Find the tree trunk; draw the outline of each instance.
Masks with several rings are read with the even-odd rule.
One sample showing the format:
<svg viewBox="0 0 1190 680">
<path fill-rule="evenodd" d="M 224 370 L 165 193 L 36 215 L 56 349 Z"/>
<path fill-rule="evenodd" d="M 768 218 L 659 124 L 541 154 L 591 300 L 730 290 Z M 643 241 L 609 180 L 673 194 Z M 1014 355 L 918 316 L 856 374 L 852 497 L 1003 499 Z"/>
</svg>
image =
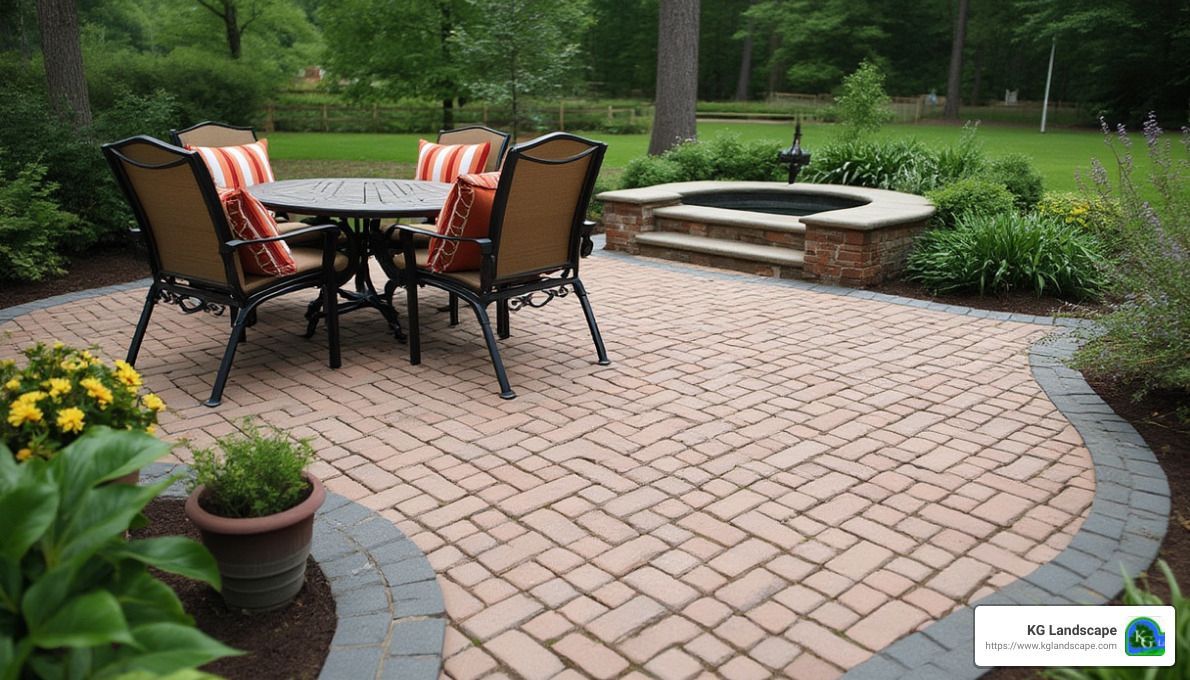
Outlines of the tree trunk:
<svg viewBox="0 0 1190 680">
<path fill-rule="evenodd" d="M 736 101 L 744 101 L 749 98 L 752 64 L 753 42 L 751 28 L 749 25 L 745 34 L 741 48 L 740 68 L 736 87 L 735 98 Z"/>
<path fill-rule="evenodd" d="M 660 0 L 659 13 L 655 112 L 649 151 L 649 155 L 658 155 L 685 140 L 696 138 L 696 107 L 698 74 L 699 0 Z"/>
<path fill-rule="evenodd" d="M 69 118 L 78 129 L 90 125 L 92 118 L 81 50 L 78 11 L 74 0 L 37 0 L 37 9 L 49 98 L 52 105 L 61 117 Z"/>
<path fill-rule="evenodd" d="M 454 129 L 454 120 L 453 99 L 448 97 L 442 99 L 442 129 L 447 130 Z"/>
<path fill-rule="evenodd" d="M 223 17 L 225 24 L 230 55 L 232 59 L 239 59 L 242 53 L 241 42 L 242 39 L 240 27 L 238 23 L 237 10 L 234 3 L 225 3 Z"/>
<path fill-rule="evenodd" d="M 948 77 L 947 97 L 943 114 L 946 119 L 958 119 L 959 115 L 962 71 L 962 59 L 964 47 L 966 26 L 968 15 L 969 0 L 958 0 L 958 10 L 955 21 Z"/>
</svg>

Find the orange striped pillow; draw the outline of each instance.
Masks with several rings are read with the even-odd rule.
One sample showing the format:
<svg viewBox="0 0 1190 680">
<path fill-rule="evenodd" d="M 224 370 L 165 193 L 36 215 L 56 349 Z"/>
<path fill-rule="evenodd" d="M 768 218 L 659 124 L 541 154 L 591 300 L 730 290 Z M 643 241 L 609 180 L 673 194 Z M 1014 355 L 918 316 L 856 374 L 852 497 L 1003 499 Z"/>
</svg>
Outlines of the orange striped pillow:
<svg viewBox="0 0 1190 680">
<path fill-rule="evenodd" d="M 187 149 L 198 152 L 204 161 L 218 189 L 237 188 L 275 181 L 268 157 L 267 139 L 262 139 L 253 143 L 237 146 L 207 147 L 186 145 Z"/>
<path fill-rule="evenodd" d="M 437 221 L 437 232 L 445 235 L 480 238 L 488 236 L 494 199 L 500 176 L 499 172 L 479 174 L 466 174 L 459 177 L 449 193 Z M 429 244 L 427 267 L 435 272 L 466 271 L 479 269 L 482 261 L 482 255 L 477 244 L 431 238 Z"/>
<path fill-rule="evenodd" d="M 488 142 L 466 145 L 441 145 L 421 139 L 419 143 L 419 153 L 415 177 L 418 180 L 448 183 L 453 182 L 461 175 L 482 172 L 490 152 L 490 146 Z"/>
<path fill-rule="evenodd" d="M 230 229 L 235 237 L 244 240 L 273 237 L 278 235 L 276 223 L 270 212 L 254 197 L 242 188 L 220 189 L 219 194 Z M 288 245 L 284 240 L 245 246 L 238 249 L 241 265 L 245 273 L 272 276 L 282 276 L 296 273 L 297 268 Z"/>
</svg>

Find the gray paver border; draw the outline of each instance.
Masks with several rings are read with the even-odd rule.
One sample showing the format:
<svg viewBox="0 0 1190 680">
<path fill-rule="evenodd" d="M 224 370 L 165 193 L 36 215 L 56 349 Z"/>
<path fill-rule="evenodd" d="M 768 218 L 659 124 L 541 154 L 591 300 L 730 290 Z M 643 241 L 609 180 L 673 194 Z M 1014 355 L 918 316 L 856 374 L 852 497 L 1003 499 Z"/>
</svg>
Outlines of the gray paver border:
<svg viewBox="0 0 1190 680">
<path fill-rule="evenodd" d="M 1091 454 L 1096 476 L 1096 489 L 1090 513 L 1063 553 L 1029 574 L 975 604 L 1103 604 L 1119 593 L 1123 586 L 1122 569 L 1133 575 L 1152 564 L 1165 534 L 1170 510 L 1168 482 L 1154 455 L 1137 432 L 1098 397 L 1078 372 L 1064 365 L 1079 343 L 1068 331 L 1040 340 L 1030 348 L 1030 364 L 1034 377 L 1048 397 L 1079 432 Z M 381 562 L 364 547 L 369 539 L 357 542 L 355 528 L 378 519 L 392 529 L 392 539 L 373 544 L 386 565 L 426 560 L 423 554 L 392 524 L 375 513 L 336 494 L 329 494 L 314 536 L 314 557 L 347 568 L 352 557 L 346 545 L 367 554 L 366 562 L 331 581 L 333 593 L 352 593 L 350 616 L 339 611 L 339 626 L 321 678 L 335 678 L 334 672 L 364 677 L 372 667 L 379 678 L 400 670 L 402 677 L 418 669 L 435 678 L 441 665 L 441 641 L 436 656 L 398 653 L 423 648 L 416 639 L 391 646 L 397 631 L 442 638 L 445 627 L 444 605 L 431 567 L 429 579 L 384 589 Z M 973 664 L 973 609 L 967 606 L 894 643 L 844 675 L 852 680 L 943 677 L 976 678 L 989 670 Z M 710 270 L 604 250 L 604 235 L 594 235 L 596 256 L 693 276 L 790 287 L 986 319 L 1071 328 L 1093 327 L 1094 323 L 1080 319 L 1027 315 L 976 309 L 792 279 L 772 279 L 734 272 Z M 147 287 L 151 280 L 143 280 L 61 295 L 0 310 L 0 324 L 31 312 L 82 299 Z M 384 594 L 388 616 L 370 603 Z M 369 580 L 368 571 L 378 575 L 378 580 Z M 380 637 L 381 622 L 389 629 Z M 364 531 L 387 532 L 372 526 Z M 339 518 L 329 513 L 343 508 Z"/>
<path fill-rule="evenodd" d="M 336 602 L 337 628 L 319 677 L 325 680 L 345 678 L 400 678 L 404 680 L 438 680 L 446 625 L 444 601 L 434 571 L 422 551 L 388 520 L 371 510 L 330 491 L 315 521 L 311 553 L 324 572 Z M 156 463 L 141 471 L 142 483 L 157 481 L 187 470 L 185 465 Z M 181 498 L 187 494 L 179 480 L 161 495 Z"/>
</svg>

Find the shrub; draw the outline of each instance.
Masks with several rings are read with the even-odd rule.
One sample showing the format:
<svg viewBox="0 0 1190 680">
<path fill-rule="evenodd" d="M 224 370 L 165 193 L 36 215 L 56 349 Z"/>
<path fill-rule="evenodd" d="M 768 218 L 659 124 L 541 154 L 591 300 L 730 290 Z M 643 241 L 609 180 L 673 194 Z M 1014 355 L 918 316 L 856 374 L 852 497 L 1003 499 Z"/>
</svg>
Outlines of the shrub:
<svg viewBox="0 0 1190 680">
<path fill-rule="evenodd" d="M 217 440 L 221 455 L 210 449 L 194 450 L 193 477 L 191 481 L 191 491 L 199 485 L 206 487 L 200 502 L 208 512 L 225 517 L 261 517 L 283 511 L 296 505 L 309 493 L 309 485 L 302 476 L 302 471 L 314 458 L 314 452 L 308 440 L 293 440 L 283 431 L 272 427 L 266 435 L 247 418 L 243 423 L 242 436 L 229 436 Z"/>
<path fill-rule="evenodd" d="M 964 125 L 957 144 L 941 148 L 937 154 L 937 182 L 927 190 L 955 182 L 960 179 L 978 175 L 988 164 L 983 146 L 977 137 L 978 123 L 969 123 Z"/>
<path fill-rule="evenodd" d="M 127 541 L 124 534 L 137 520 L 143 507 L 173 482 L 172 478 L 146 488 L 111 482 L 166 454 L 169 446 L 142 432 L 118 431 L 99 426 L 66 447 L 52 460 L 37 458 L 18 466 L 11 452 L 0 442 L 0 566 L 5 568 L 0 600 L 0 666 L 6 678 L 116 677 L 129 672 L 160 678 L 237 652 L 196 630 L 173 590 L 149 573 L 149 567 L 220 586 L 219 574 L 211 556 L 200 544 L 179 536 Z"/>
<path fill-rule="evenodd" d="M 58 253 L 69 239 L 72 227 L 77 223 L 77 216 L 61 210 L 53 197 L 58 188 L 56 184 L 44 180 L 47 170 L 43 164 L 31 163 L 20 168 L 9 181 L 0 185 L 0 279 L 38 281 L 45 277 L 63 273 L 64 258 Z M 8 176 L 0 165 L 0 176 Z M 0 162 L 4 151 L 0 148 Z"/>
<path fill-rule="evenodd" d="M 831 142 L 814 151 L 810 165 L 803 170 L 804 181 L 907 191 L 923 191 L 934 187 L 937 180 L 937 158 L 931 150 L 917 140 L 865 141 L 852 140 Z"/>
<path fill-rule="evenodd" d="M 925 194 L 936 206 L 935 222 L 943 226 L 954 226 L 958 218 L 966 214 L 979 215 L 994 215 L 1002 213 L 1015 213 L 1014 197 L 1002 184 L 984 179 L 968 177 Z"/>
<path fill-rule="evenodd" d="M 1043 178 L 1033 165 L 1029 157 L 1023 154 L 1010 154 L 992 160 L 982 175 L 990 180 L 1004 185 L 1013 196 L 1017 208 L 1022 212 L 1033 209 L 1042 197 L 1043 187 Z"/>
<path fill-rule="evenodd" d="M 941 293 L 975 291 L 981 295 L 1021 291 L 1075 298 L 1096 298 L 1104 286 L 1104 269 L 1107 263 L 1100 244 L 1086 232 L 1051 218 L 1034 215 L 1020 216 L 1013 212 L 1001 212 L 990 214 L 964 213 L 954 229 L 935 229 L 925 232 L 918 240 L 909 256 L 906 270 L 909 278 L 921 282 L 930 290 Z"/>
<path fill-rule="evenodd" d="M 772 181 L 785 176 L 785 168 L 777 161 L 778 145 L 764 142 L 743 142 L 735 135 L 721 135 L 707 142 L 687 141 L 658 156 L 648 156 L 634 159 L 627 165 L 621 178 L 620 188 L 632 188 L 674 182 L 707 180 Z"/>
<path fill-rule="evenodd" d="M 1065 668 L 1046 669 L 1042 676 L 1055 680 L 1184 680 L 1184 661 L 1171 666 L 1157 667 L 1135 666 L 1131 667 Z M 1158 560 L 1157 565 L 1170 588 L 1170 603 L 1174 608 L 1175 629 L 1165 631 L 1167 648 L 1174 646 L 1173 656 L 1186 659 L 1190 652 L 1190 599 L 1181 591 L 1178 583 L 1168 564 L 1163 560 Z M 1161 599 L 1146 589 L 1138 587 L 1135 581 L 1125 575 L 1125 588 L 1122 600 L 1125 605 L 1140 606 L 1164 605 Z"/>
<path fill-rule="evenodd" d="M 86 429 L 99 426 L 154 432 L 158 413 L 166 407 L 161 399 L 152 393 L 139 396 L 142 379 L 132 366 L 120 360 L 111 368 L 89 351 L 72 349 L 58 342 L 51 346 L 38 343 L 23 351 L 28 363 L 22 369 L 12 360 L 0 361 L 0 402 L 7 410 L 5 421 L 0 421 L 0 440 L 21 462 L 34 458 L 51 458 L 62 448 L 77 439 Z"/>
<path fill-rule="evenodd" d="M 1038 202 L 1035 209 L 1038 213 L 1055 217 L 1068 224 L 1075 225 L 1094 234 L 1113 251 L 1119 247 L 1120 234 L 1118 226 L 1121 215 L 1119 204 L 1114 199 L 1097 196 L 1084 196 L 1076 193 L 1064 192 L 1062 193 L 1045 193 Z"/>
<path fill-rule="evenodd" d="M 883 124 L 893 120 L 893 113 L 889 105 L 891 101 L 884 89 L 884 75 L 879 67 L 864 60 L 854 72 L 844 78 L 840 94 L 837 98 L 833 108 L 836 116 L 846 134 L 851 137 L 860 137 L 876 132 Z"/>
<path fill-rule="evenodd" d="M 1124 301 L 1111 313 L 1100 319 L 1105 333 L 1087 343 L 1074 357 L 1075 366 L 1134 385 L 1137 398 L 1153 390 L 1176 390 L 1190 393 L 1190 292 L 1190 193 L 1184 189 L 1190 163 L 1185 157 L 1174 160 L 1170 143 L 1151 114 L 1144 124 L 1144 138 L 1153 169 L 1149 181 L 1157 200 L 1150 201 L 1141 196 L 1133 179 L 1129 137 L 1122 126 L 1113 135 L 1104 123 L 1103 128 L 1119 170 L 1119 181 L 1113 186 L 1107 178 L 1107 171 L 1099 161 L 1092 160 L 1093 178 L 1101 200 L 1116 202 L 1120 210 L 1115 229 L 1119 236 L 1115 259 Z M 1181 143 L 1190 152 L 1190 131 L 1183 131 Z"/>
</svg>

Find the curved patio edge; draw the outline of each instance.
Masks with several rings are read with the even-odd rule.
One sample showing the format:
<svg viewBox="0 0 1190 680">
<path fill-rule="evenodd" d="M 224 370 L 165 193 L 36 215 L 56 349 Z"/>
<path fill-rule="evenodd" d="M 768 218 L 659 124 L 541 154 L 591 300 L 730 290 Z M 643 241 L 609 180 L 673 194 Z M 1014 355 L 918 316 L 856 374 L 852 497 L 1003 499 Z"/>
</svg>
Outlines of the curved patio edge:
<svg viewBox="0 0 1190 680">
<path fill-rule="evenodd" d="M 1167 530 L 1170 507 L 1169 484 L 1155 456 L 1134 428 L 1104 403 L 1078 372 L 1065 365 L 1080 343 L 1068 329 L 1094 327 L 1086 320 L 991 311 L 901 297 L 876 292 L 789 279 L 768 279 L 726 271 L 700 270 L 698 274 L 716 278 L 752 281 L 909 306 L 986 319 L 1066 327 L 1034 343 L 1030 350 L 1030 366 L 1034 377 L 1052 403 L 1078 431 L 1090 453 L 1097 483 L 1090 513 L 1063 553 L 1020 580 L 895 642 L 845 673 L 847 680 L 882 680 L 898 678 L 953 680 L 977 678 L 992 669 L 974 666 L 974 605 L 1016 605 L 1105 604 L 1122 591 L 1124 584 L 1122 570 L 1133 576 L 1153 563 Z M 688 265 L 599 250 L 600 255 L 634 262 L 639 265 L 690 272 Z"/>
<path fill-rule="evenodd" d="M 446 623 L 444 600 L 433 569 L 422 551 L 388 520 L 360 504 L 329 491 L 326 500 L 315 521 L 311 553 L 325 574 L 336 602 L 337 628 L 319 677 L 324 679 L 355 678 L 435 680 L 439 677 Z M 157 463 L 142 471 L 142 483 L 157 481 L 187 469 L 185 465 Z M 181 498 L 187 494 L 179 481 L 161 495 Z"/>
<path fill-rule="evenodd" d="M 1030 364 L 1034 377 L 1057 408 L 1078 431 L 1090 453 L 1096 476 L 1095 495 L 1089 514 L 1067 547 L 1053 560 L 1002 589 L 931 624 L 923 630 L 896 641 L 844 675 L 849 680 L 897 678 L 977 678 L 992 669 L 974 666 L 974 605 L 1072 605 L 1105 604 L 1124 588 L 1123 571 L 1133 576 L 1148 567 L 1156 557 L 1168 526 L 1170 499 L 1167 479 L 1155 456 L 1135 429 L 1100 399 L 1079 373 L 1065 365 L 1080 343 L 1069 332 L 1041 339 L 1030 349 Z"/>
</svg>

